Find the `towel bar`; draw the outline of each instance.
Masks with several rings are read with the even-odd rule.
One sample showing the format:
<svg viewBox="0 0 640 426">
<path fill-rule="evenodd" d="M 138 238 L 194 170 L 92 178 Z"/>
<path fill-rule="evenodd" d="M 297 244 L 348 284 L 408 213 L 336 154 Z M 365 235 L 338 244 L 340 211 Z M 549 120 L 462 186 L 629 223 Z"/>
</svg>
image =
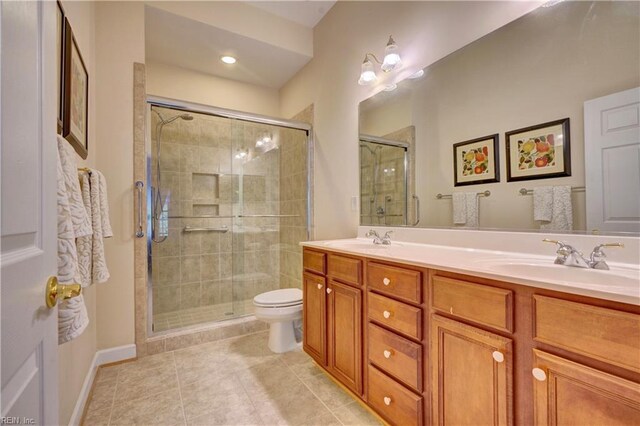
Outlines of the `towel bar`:
<svg viewBox="0 0 640 426">
<path fill-rule="evenodd" d="M 224 233 L 228 232 L 229 228 L 225 226 L 217 228 L 209 227 L 194 227 L 186 226 L 183 228 L 183 232 L 217 232 Z"/>
<path fill-rule="evenodd" d="M 519 194 L 523 196 L 528 195 L 532 195 L 533 193 L 533 189 L 522 188 L 519 190 Z M 571 190 L 573 192 L 585 192 L 587 188 L 583 187 L 572 187 Z"/>
<path fill-rule="evenodd" d="M 438 193 L 436 196 L 437 199 L 450 199 L 453 197 L 452 194 L 444 194 Z M 476 195 L 479 197 L 489 197 L 491 194 L 492 193 L 488 190 L 484 190 L 486 191 L 478 192 Z"/>
</svg>

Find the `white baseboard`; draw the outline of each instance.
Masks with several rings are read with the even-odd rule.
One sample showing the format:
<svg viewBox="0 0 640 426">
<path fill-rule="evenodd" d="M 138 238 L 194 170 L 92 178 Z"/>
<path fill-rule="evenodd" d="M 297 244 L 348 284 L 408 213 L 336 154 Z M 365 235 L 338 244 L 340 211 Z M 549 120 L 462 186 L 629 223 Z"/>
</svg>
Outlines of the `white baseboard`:
<svg viewBox="0 0 640 426">
<path fill-rule="evenodd" d="M 90 368 L 85 378 L 84 382 L 69 423 L 69 426 L 78 426 L 82 419 L 83 412 L 97 372 L 98 367 L 102 365 L 134 358 L 136 357 L 136 348 L 135 344 L 121 346 L 102 350 L 95 352 Z"/>
</svg>

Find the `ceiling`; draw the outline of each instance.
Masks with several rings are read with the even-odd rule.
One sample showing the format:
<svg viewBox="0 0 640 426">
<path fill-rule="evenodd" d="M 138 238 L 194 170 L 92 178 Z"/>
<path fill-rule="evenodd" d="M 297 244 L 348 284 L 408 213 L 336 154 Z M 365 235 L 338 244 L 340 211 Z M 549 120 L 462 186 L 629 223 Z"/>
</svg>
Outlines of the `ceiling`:
<svg viewBox="0 0 640 426">
<path fill-rule="evenodd" d="M 171 9 L 148 2 L 145 11 L 145 27 L 146 61 L 180 67 L 224 78 L 265 87 L 279 89 L 297 73 L 312 57 L 312 29 L 333 5 L 335 1 L 253 1 L 244 3 L 247 12 L 255 11 L 258 18 L 253 21 L 248 17 L 233 28 L 227 22 L 203 19 L 195 15 L 189 15 L 179 8 Z M 259 22 L 266 28 L 294 26 L 290 30 L 308 37 L 308 50 L 295 49 L 290 46 L 291 36 L 269 40 L 264 32 L 256 31 L 255 25 L 245 25 L 249 22 Z M 200 12 L 210 12 L 213 16 L 232 11 L 238 4 L 225 6 L 225 2 L 213 2 L 209 5 L 200 2 Z M 232 65 L 223 64 L 219 59 L 223 55 L 232 55 L 239 61 Z"/>
<path fill-rule="evenodd" d="M 315 27 L 316 25 L 336 2 L 336 0 L 330 1 L 315 1 L 306 0 L 304 1 L 246 1 L 246 3 L 252 6 L 257 7 L 273 14 L 297 23 L 306 27 L 311 28 Z"/>
</svg>

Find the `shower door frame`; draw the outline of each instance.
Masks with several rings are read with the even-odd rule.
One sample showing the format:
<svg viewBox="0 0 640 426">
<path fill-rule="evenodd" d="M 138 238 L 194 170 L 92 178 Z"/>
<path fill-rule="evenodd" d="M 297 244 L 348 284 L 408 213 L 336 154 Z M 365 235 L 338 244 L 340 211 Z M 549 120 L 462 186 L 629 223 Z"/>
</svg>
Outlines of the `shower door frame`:
<svg viewBox="0 0 640 426">
<path fill-rule="evenodd" d="M 314 147 L 313 128 L 311 124 L 299 121 L 283 119 L 268 116 L 201 104 L 192 102 L 157 96 L 147 95 L 145 101 L 145 121 L 146 125 L 145 138 L 146 172 L 147 186 L 145 195 L 148 201 L 151 194 L 151 150 L 152 146 L 150 126 L 151 120 L 151 108 L 154 106 L 220 117 L 305 131 L 307 136 L 307 232 L 307 240 L 312 240 L 313 236 L 313 181 Z M 147 201 L 147 222 L 146 226 L 147 264 L 147 338 L 179 332 L 186 328 L 169 329 L 157 332 L 153 330 L 153 316 L 152 247 L 151 228 L 150 224 L 151 214 L 151 203 Z M 200 324 L 196 326 L 219 323 L 226 320 L 220 320 Z M 232 213 L 229 218 L 237 218 Z M 243 317 L 233 317 L 229 320 Z M 227 216 L 218 216 L 222 218 Z"/>
<path fill-rule="evenodd" d="M 359 134 L 359 172 L 358 176 L 360 183 L 359 187 L 361 188 L 361 175 L 362 159 L 360 153 L 360 142 L 365 142 L 401 148 L 404 148 L 404 177 L 405 195 L 404 216 L 405 220 L 403 225 L 392 225 L 395 226 L 409 227 L 409 205 L 410 194 L 409 181 L 409 154 L 410 144 L 405 142 L 397 141 L 392 140 L 376 136 L 364 134 Z M 362 221 L 362 214 L 360 211 L 360 224 Z"/>
</svg>

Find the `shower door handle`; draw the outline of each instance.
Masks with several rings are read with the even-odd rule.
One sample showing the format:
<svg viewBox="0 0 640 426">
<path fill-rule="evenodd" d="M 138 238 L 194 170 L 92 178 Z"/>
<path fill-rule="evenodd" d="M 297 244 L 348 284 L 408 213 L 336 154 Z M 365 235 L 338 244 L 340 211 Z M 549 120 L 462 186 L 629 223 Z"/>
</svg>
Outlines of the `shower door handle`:
<svg viewBox="0 0 640 426">
<path fill-rule="evenodd" d="M 144 191 L 143 193 L 144 183 L 141 181 L 136 181 L 135 186 L 137 190 L 138 196 L 138 222 L 136 234 L 136 238 L 140 238 L 144 237 L 143 225 L 144 221 L 143 208 L 143 197 Z"/>
<path fill-rule="evenodd" d="M 415 201 L 416 210 L 416 214 L 415 221 L 411 226 L 415 226 L 414 227 L 418 225 L 420 221 L 420 201 L 418 196 L 414 194 L 412 197 Z"/>
</svg>

